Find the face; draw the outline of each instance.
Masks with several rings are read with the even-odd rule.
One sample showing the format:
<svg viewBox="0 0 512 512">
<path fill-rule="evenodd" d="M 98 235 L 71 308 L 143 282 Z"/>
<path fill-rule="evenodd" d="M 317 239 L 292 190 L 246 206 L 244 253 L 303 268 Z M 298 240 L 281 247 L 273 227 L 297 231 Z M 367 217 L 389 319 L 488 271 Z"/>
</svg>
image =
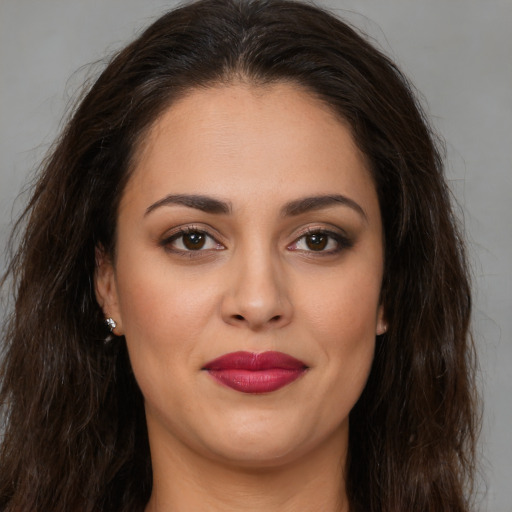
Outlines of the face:
<svg viewBox="0 0 512 512">
<path fill-rule="evenodd" d="M 379 300 L 383 268 L 382 228 L 377 195 L 364 156 L 359 152 L 348 128 L 324 104 L 299 88 L 288 84 L 259 87 L 239 84 L 194 91 L 174 104 L 157 120 L 140 149 L 135 168 L 120 201 L 116 261 L 100 256 L 96 277 L 97 298 L 106 315 L 117 320 L 116 334 L 125 335 L 133 370 L 144 397 L 151 446 L 165 446 L 240 465 L 270 465 L 292 461 L 332 442 L 341 450 L 348 440 L 348 417 L 367 380 L 374 353 L 375 337 L 386 329 Z"/>
</svg>

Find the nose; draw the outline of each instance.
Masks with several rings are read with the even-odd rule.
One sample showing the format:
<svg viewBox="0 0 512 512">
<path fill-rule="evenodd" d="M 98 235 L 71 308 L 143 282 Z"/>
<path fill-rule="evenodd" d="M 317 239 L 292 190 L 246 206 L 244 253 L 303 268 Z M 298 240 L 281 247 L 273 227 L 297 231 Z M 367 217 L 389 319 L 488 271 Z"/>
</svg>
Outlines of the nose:
<svg viewBox="0 0 512 512">
<path fill-rule="evenodd" d="M 275 328 L 280 328 L 289 324 L 293 315 L 293 309 L 286 277 L 278 261 L 273 261 L 271 254 L 260 254 L 254 254 L 249 257 L 242 257 L 237 260 L 230 269 L 230 274 L 221 307 L 223 320 L 230 325 L 249 328 L 254 331 L 260 331 Z"/>
</svg>

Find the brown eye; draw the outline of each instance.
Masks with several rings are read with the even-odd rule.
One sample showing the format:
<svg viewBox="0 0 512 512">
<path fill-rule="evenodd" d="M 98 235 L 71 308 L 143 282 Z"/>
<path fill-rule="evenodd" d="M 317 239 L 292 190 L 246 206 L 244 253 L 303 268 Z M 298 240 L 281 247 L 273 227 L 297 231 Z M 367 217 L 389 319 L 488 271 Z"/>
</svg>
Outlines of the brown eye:
<svg viewBox="0 0 512 512">
<path fill-rule="evenodd" d="M 288 246 L 288 250 L 314 253 L 318 253 L 318 255 L 332 255 L 340 252 L 353 246 L 353 241 L 352 241 L 342 234 L 331 231 L 319 230 L 315 230 L 307 233 L 295 240 L 292 244 Z"/>
<path fill-rule="evenodd" d="M 214 250 L 222 250 L 226 248 L 212 236 L 205 231 L 193 228 L 189 228 L 185 227 L 176 233 L 165 239 L 159 244 L 168 251 L 178 254 L 183 254 L 188 253 L 189 258 L 193 252 L 198 253 Z"/>
<path fill-rule="evenodd" d="M 327 245 L 330 237 L 325 234 L 319 233 L 315 233 L 306 236 L 305 239 L 306 246 L 313 251 L 321 251 L 325 249 Z"/>
<path fill-rule="evenodd" d="M 206 242 L 206 234 L 199 232 L 191 232 L 182 235 L 183 244 L 186 249 L 191 250 L 199 250 L 203 248 Z"/>
</svg>

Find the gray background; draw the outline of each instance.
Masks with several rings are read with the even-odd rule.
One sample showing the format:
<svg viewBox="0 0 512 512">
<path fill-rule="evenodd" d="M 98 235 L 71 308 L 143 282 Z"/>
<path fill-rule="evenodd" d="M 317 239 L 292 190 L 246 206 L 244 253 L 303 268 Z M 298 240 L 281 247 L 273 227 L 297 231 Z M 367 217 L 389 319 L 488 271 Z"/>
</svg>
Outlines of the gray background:
<svg viewBox="0 0 512 512">
<path fill-rule="evenodd" d="M 447 172 L 453 190 L 461 206 L 473 267 L 475 296 L 474 329 L 481 361 L 480 383 L 484 400 L 484 423 L 481 441 L 482 463 L 487 492 L 481 496 L 481 509 L 496 512 L 512 512 L 512 227 L 512 0 L 326 0 L 318 3 L 330 7 L 373 37 L 384 50 L 394 58 L 418 88 L 435 127 L 447 142 Z M 11 220 L 24 202 L 15 198 L 56 135 L 67 105 L 85 79 L 99 70 L 82 66 L 111 54 L 162 11 L 176 4 L 171 0 L 0 0 L 0 247 L 4 246 Z"/>
</svg>

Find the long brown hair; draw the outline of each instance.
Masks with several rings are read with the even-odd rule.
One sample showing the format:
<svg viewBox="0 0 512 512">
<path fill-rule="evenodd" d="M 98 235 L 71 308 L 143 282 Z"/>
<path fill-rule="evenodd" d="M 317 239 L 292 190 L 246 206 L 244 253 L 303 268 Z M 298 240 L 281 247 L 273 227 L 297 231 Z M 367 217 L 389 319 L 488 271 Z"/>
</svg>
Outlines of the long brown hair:
<svg viewBox="0 0 512 512">
<path fill-rule="evenodd" d="M 241 79 L 257 84 L 287 81 L 306 88 L 350 124 L 356 141 L 369 160 L 379 197 L 385 232 L 385 272 L 381 294 L 390 330 L 378 339 L 373 367 L 366 388 L 351 414 L 347 488 L 352 511 L 374 512 L 419 511 L 468 511 L 474 464 L 477 425 L 474 386 L 474 351 L 468 331 L 471 302 L 463 245 L 453 216 L 437 145 L 408 82 L 394 64 L 348 25 L 315 6 L 287 0 L 201 0 L 165 14 L 114 57 L 78 106 L 43 166 L 29 203 L 16 228 L 20 240 L 3 280 L 13 285 L 15 305 L 6 325 L 0 396 L 5 431 L 0 452 L 0 509 L 6 511 L 55 511 L 142 510 L 151 493 L 152 477 L 142 397 L 133 376 L 122 336 L 105 345 L 108 334 L 92 288 L 96 246 L 115 252 L 117 206 L 131 171 L 138 144 L 160 113 L 188 90 Z"/>
</svg>

